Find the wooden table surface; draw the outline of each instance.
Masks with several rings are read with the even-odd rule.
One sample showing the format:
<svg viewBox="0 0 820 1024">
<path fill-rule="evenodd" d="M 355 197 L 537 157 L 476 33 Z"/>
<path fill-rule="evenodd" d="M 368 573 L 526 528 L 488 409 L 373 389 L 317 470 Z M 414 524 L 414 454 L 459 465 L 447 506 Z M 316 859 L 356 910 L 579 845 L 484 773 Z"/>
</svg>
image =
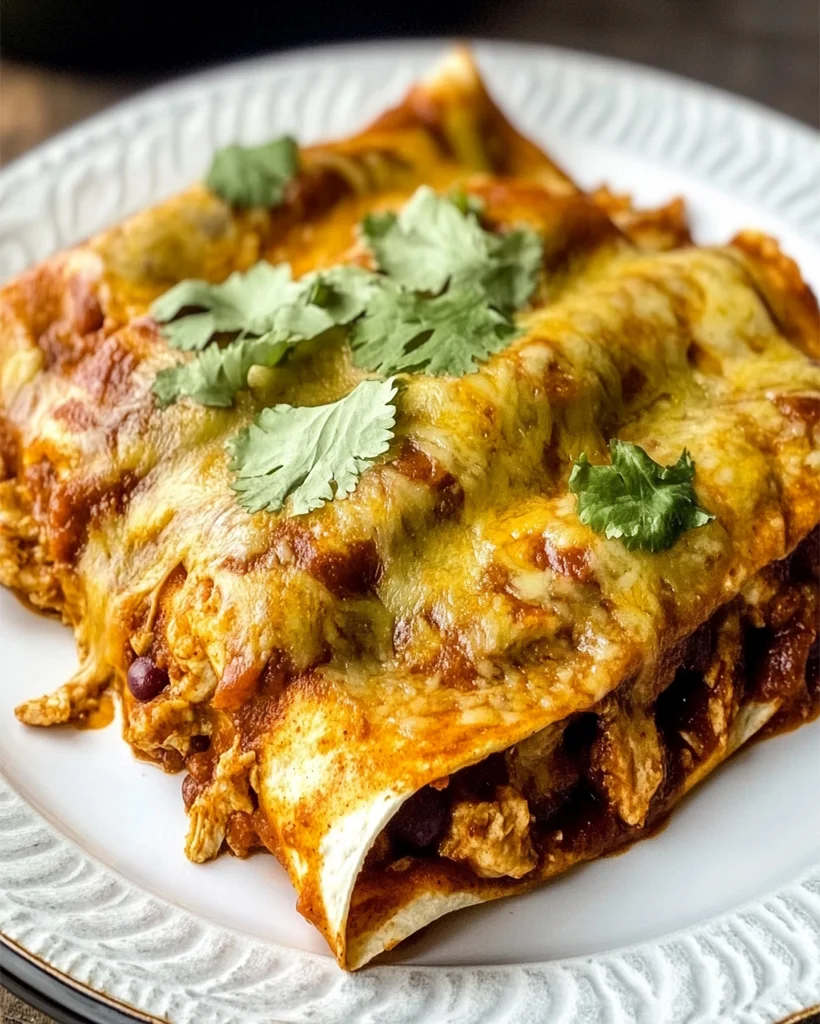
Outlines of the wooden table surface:
<svg viewBox="0 0 820 1024">
<path fill-rule="evenodd" d="M 467 35 L 535 41 L 593 51 L 659 67 L 748 96 L 816 127 L 820 119 L 820 61 L 818 57 L 820 5 L 814 0 L 592 0 L 509 0 L 485 5 L 462 30 Z M 0 164 L 7 163 L 60 130 L 145 87 L 163 79 L 157 75 L 106 76 L 52 69 L 17 60 L 0 59 Z M 0 986 L 0 1023 L 5 1024 L 49 1024 L 49 1019 L 22 1003 Z"/>
</svg>

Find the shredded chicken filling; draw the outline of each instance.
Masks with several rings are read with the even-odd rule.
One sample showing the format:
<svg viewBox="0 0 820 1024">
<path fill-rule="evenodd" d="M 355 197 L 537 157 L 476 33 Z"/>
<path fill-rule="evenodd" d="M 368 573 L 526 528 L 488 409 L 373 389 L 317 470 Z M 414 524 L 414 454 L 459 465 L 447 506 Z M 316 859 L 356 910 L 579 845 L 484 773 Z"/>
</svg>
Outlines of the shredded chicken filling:
<svg viewBox="0 0 820 1024">
<path fill-rule="evenodd" d="M 488 878 L 508 876 L 520 879 L 537 865 L 537 857 L 530 834 L 531 816 L 527 801 L 512 786 L 498 786 L 493 800 L 479 801 L 464 800 L 454 805 L 447 832 L 438 847 L 439 854 L 450 859 L 467 863 L 478 876 Z"/>
<path fill-rule="evenodd" d="M 672 801 L 763 726 L 773 729 L 816 715 L 820 704 L 818 681 L 818 571 L 806 554 L 818 539 L 815 533 L 788 559 L 759 575 L 747 592 L 717 612 L 677 651 L 677 670 L 659 669 L 657 685 L 637 687 L 630 680 L 589 711 L 556 723 L 507 750 L 420 791 L 405 804 L 375 844 L 366 868 L 407 862 L 409 856 L 437 856 L 466 865 L 480 878 L 524 877 L 544 861 L 573 852 L 592 856 L 637 837 L 663 815 Z M 649 696 L 643 705 L 637 701 L 638 691 Z"/>
</svg>

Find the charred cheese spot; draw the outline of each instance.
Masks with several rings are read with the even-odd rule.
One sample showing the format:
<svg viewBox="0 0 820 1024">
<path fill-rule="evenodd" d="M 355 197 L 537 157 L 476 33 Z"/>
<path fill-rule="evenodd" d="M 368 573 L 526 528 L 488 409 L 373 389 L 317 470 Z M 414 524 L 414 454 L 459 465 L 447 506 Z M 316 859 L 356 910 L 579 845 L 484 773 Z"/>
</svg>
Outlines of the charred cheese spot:
<svg viewBox="0 0 820 1024">
<path fill-rule="evenodd" d="M 73 479 L 66 482 L 54 482 L 49 491 L 47 520 L 50 536 L 50 554 L 56 563 L 70 563 L 74 561 L 86 540 L 89 528 L 94 522 L 114 516 L 122 515 L 127 500 L 138 483 L 136 475 L 127 473 L 113 479 Z"/>
<path fill-rule="evenodd" d="M 811 434 L 820 424 L 820 394 L 780 394 L 775 397 L 774 401 L 778 408 L 784 415 L 797 422 L 805 425 L 807 431 Z"/>
<path fill-rule="evenodd" d="M 26 324 L 32 338 L 38 342 L 51 331 L 58 333 L 64 338 L 80 337 L 97 331 L 102 327 L 104 316 L 97 290 L 101 269 L 98 261 L 88 251 L 79 251 L 59 256 L 24 273 L 5 289 L 4 299 L 12 308 L 19 319 Z"/>
<path fill-rule="evenodd" d="M 461 689 L 469 689 L 473 688 L 478 675 L 477 668 L 468 653 L 463 648 L 461 639 L 456 631 L 448 630 L 442 634 L 440 648 L 432 666 L 433 671 L 440 673 L 441 685 Z"/>
<path fill-rule="evenodd" d="M 436 518 L 445 519 L 453 518 L 459 514 L 464 504 L 464 490 L 453 475 L 411 441 L 406 441 L 392 464 L 393 468 L 408 479 L 426 484 L 435 495 L 433 509 Z"/>
<path fill-rule="evenodd" d="M 68 291 L 70 299 L 72 326 L 77 333 L 82 335 L 94 333 L 102 328 L 104 320 L 104 314 L 96 291 L 87 278 L 80 276 L 75 276 L 70 279 Z"/>
<path fill-rule="evenodd" d="M 53 414 L 55 419 L 66 426 L 71 432 L 79 432 L 95 428 L 98 424 L 97 417 L 93 408 L 86 402 L 76 399 L 71 399 L 56 407 Z"/>
<path fill-rule="evenodd" d="M 594 581 L 595 576 L 590 564 L 590 554 L 587 549 L 579 547 L 559 547 L 547 536 L 533 538 L 531 542 L 531 555 L 533 564 L 540 570 L 548 569 L 559 575 L 573 579 L 580 583 L 589 583 Z"/>
<path fill-rule="evenodd" d="M 375 542 L 371 539 L 351 541 L 343 550 L 328 548 L 324 542 L 296 520 L 282 522 L 277 528 L 275 544 L 286 549 L 298 567 L 312 576 L 338 598 L 343 598 L 365 594 L 375 587 L 382 573 L 382 565 Z"/>
<path fill-rule="evenodd" d="M 696 342 L 692 342 L 687 351 L 687 358 L 691 366 L 701 373 L 717 376 L 722 372 L 722 364 L 719 358 L 705 347 Z"/>
<path fill-rule="evenodd" d="M 72 375 L 73 381 L 87 392 L 93 400 L 103 406 L 115 407 L 134 391 L 135 384 L 134 373 L 140 361 L 139 355 L 124 345 L 122 335 L 111 335 L 93 348 L 79 363 Z"/>
</svg>

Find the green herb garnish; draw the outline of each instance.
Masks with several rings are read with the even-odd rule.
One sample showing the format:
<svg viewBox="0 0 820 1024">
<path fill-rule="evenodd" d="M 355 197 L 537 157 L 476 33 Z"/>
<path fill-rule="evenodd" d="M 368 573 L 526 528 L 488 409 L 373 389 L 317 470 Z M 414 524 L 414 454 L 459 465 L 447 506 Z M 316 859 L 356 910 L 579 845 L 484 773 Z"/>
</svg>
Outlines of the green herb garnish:
<svg viewBox="0 0 820 1024">
<path fill-rule="evenodd" d="M 347 325 L 365 313 L 371 301 L 384 285 L 384 279 L 369 271 L 354 265 L 340 265 L 327 270 L 315 273 L 306 278 L 312 289 L 312 301 L 326 311 L 336 324 Z"/>
<path fill-rule="evenodd" d="M 380 269 L 397 283 L 410 290 L 437 295 L 448 285 L 452 288 L 467 287 L 480 293 L 488 303 L 503 312 L 522 306 L 533 293 L 542 257 L 542 244 L 538 235 L 530 229 L 522 228 L 503 235 L 494 234 L 483 229 L 474 210 L 466 204 L 437 194 L 429 187 L 421 186 L 398 214 L 390 212 L 368 215 L 362 225 L 363 239 L 373 253 Z"/>
<path fill-rule="evenodd" d="M 285 333 L 309 333 L 313 336 L 333 324 L 329 316 L 311 305 L 313 282 L 304 279 L 294 283 L 289 264 L 272 265 L 262 260 L 245 272 L 234 272 L 221 284 L 213 285 L 201 280 L 184 280 L 154 301 L 150 313 L 162 326 L 163 335 L 172 347 L 182 350 L 202 350 L 217 333 L 241 332 L 245 334 L 259 336 L 272 332 Z"/>
<path fill-rule="evenodd" d="M 253 366 L 273 367 L 279 363 L 294 341 L 276 340 L 274 335 L 238 340 L 224 347 L 209 345 L 195 360 L 160 370 L 152 388 L 160 407 L 164 408 L 187 396 L 200 404 L 212 407 L 231 407 L 237 393 L 248 387 L 248 376 Z"/>
<path fill-rule="evenodd" d="M 221 285 L 211 285 L 203 281 L 183 281 L 159 298 L 152 306 L 152 315 L 163 324 L 162 332 L 171 347 L 200 353 L 194 361 L 159 371 L 153 390 L 161 406 L 167 406 L 186 396 L 209 406 L 230 406 L 236 392 L 246 387 L 249 369 L 254 365 L 274 367 L 295 343 L 313 338 L 356 315 L 361 302 L 354 299 L 355 274 L 341 274 L 346 268 L 340 268 L 327 286 L 322 286 L 316 274 L 294 283 L 288 263 L 274 266 L 262 261 L 245 273 L 234 273 Z M 212 343 L 215 335 L 241 332 L 239 339 L 224 347 Z M 337 297 L 330 284 L 337 280 L 349 290 L 344 299 Z M 323 297 L 328 303 L 328 309 L 318 303 Z"/>
<path fill-rule="evenodd" d="M 289 136 L 283 136 L 278 139 L 263 145 L 252 147 L 231 145 L 218 151 L 214 157 L 206 178 L 207 187 L 228 202 L 239 207 L 258 206 L 275 207 L 283 201 L 285 187 L 297 174 L 299 166 L 299 152 L 295 140 Z"/>
<path fill-rule="evenodd" d="M 531 298 L 542 257 L 541 239 L 527 228 L 500 235 L 485 231 L 478 219 L 480 205 L 464 194 L 441 198 L 428 188 L 419 188 L 400 214 L 373 215 L 365 220 L 361 233 L 375 255 L 380 274 L 355 266 L 339 266 L 293 281 L 289 265 L 274 267 L 264 262 L 215 286 L 203 281 L 183 281 L 155 302 L 151 310 L 171 347 L 197 354 L 189 361 L 160 371 L 153 387 L 159 405 L 165 407 L 185 396 L 207 406 L 230 407 L 237 392 L 247 387 L 252 366 L 275 367 L 297 343 L 317 337 L 335 326 L 346 327 L 355 366 L 389 377 L 386 381 L 365 380 L 341 400 L 325 406 L 296 408 L 285 404 L 266 409 L 228 445 L 239 503 L 250 512 L 280 510 L 289 498 L 288 515 L 304 514 L 354 490 L 360 473 L 388 448 L 395 422 L 395 373 L 415 371 L 458 376 L 475 371 L 478 363 L 505 346 L 517 331 L 509 315 Z M 224 155 L 221 170 L 239 167 L 257 183 L 259 149 Z"/>
<path fill-rule="evenodd" d="M 702 526 L 716 517 L 699 507 L 692 483 L 696 468 L 686 448 L 674 465 L 664 467 L 657 463 L 638 445 L 616 439 L 609 442 L 611 465 L 591 465 L 585 453 L 576 460 L 569 479 L 569 490 L 578 496 L 577 512 L 581 522 L 610 539 L 619 538 L 629 550 L 639 549 L 656 553 L 671 547 L 684 531 Z"/>
<path fill-rule="evenodd" d="M 325 502 L 348 495 L 355 489 L 360 475 L 389 445 L 395 423 L 394 399 L 397 389 L 394 380 L 363 381 L 345 397 L 331 404 L 314 407 L 276 406 L 262 410 L 253 424 L 227 444 L 232 460 L 230 468 L 237 473 L 234 489 L 242 506 L 250 512 L 279 510 L 290 497 L 290 515 L 304 514 L 322 506 Z"/>
<path fill-rule="evenodd" d="M 366 314 L 353 325 L 350 335 L 354 364 L 383 375 L 414 370 L 434 375 L 447 374 L 457 376 L 476 371 L 477 363 L 505 346 L 517 331 L 511 321 L 486 303 L 479 292 L 471 290 L 451 290 L 436 298 L 426 299 L 395 287 L 384 286 L 374 294 L 367 307 Z"/>
</svg>

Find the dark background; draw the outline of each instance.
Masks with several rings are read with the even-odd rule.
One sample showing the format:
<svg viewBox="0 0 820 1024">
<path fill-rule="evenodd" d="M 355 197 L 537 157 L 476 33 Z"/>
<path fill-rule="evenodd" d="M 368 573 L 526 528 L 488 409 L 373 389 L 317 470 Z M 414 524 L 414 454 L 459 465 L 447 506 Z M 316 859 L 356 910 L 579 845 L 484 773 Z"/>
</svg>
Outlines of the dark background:
<svg viewBox="0 0 820 1024">
<path fill-rule="evenodd" d="M 819 0 L 401 0 L 309 0 L 283 5 L 271 0 L 27 0 L 0 0 L 0 162 L 7 162 L 57 130 L 146 85 L 212 63 L 285 48 L 338 40 L 434 35 L 480 36 L 541 42 L 593 51 L 664 68 L 750 97 L 815 126 L 820 119 L 820 77 L 818 56 Z"/>
<path fill-rule="evenodd" d="M 820 118 L 820 2 L 813 0 L 407 0 L 399 4 L 388 0 L 309 0 L 283 5 L 269 0 L 67 0 L 0 0 L 0 164 L 9 161 L 60 129 L 145 86 L 208 64 L 295 46 L 354 39 L 434 35 L 460 35 L 542 42 L 592 51 L 659 67 L 751 97 L 816 127 Z M 43 1024 L 47 1019 L 0 988 L 0 1023 Z"/>
</svg>

